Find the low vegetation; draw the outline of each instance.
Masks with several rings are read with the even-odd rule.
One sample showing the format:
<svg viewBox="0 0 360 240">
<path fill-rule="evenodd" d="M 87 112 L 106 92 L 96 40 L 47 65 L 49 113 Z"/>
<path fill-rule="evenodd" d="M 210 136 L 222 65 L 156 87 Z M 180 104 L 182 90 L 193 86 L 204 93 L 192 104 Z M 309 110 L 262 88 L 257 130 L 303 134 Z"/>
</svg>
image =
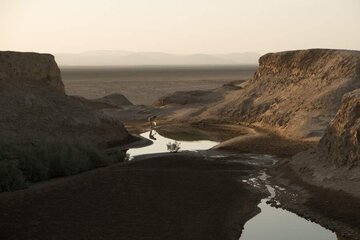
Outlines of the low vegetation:
<svg viewBox="0 0 360 240">
<path fill-rule="evenodd" d="M 45 142 L 35 144 L 28 146 L 20 146 L 4 142 L 0 142 L 0 192 L 17 190 L 25 188 L 33 183 L 46 180 L 57 177 L 69 176 L 92 169 L 109 165 L 118 162 L 124 161 L 126 157 L 125 153 L 121 152 L 111 157 L 107 156 L 90 144 L 68 141 L 43 141 Z"/>
<path fill-rule="evenodd" d="M 167 143 L 167 150 L 171 152 L 171 153 L 175 153 L 179 151 L 180 149 L 180 143 L 176 141 L 172 143 L 171 142 Z"/>
</svg>

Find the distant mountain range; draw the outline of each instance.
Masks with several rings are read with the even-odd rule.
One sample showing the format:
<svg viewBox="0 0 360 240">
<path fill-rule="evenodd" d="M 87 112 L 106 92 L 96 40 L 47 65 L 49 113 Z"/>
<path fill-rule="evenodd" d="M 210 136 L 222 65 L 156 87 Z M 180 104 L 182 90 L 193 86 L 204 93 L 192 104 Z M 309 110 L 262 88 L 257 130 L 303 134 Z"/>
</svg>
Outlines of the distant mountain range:
<svg viewBox="0 0 360 240">
<path fill-rule="evenodd" d="M 70 65 L 84 66 L 119 65 L 232 65 L 257 65 L 260 54 L 252 52 L 220 54 L 191 54 L 185 55 L 173 54 L 158 52 L 141 52 L 119 51 L 113 51 L 110 50 L 106 51 L 91 51 L 74 54 L 55 54 L 56 60 L 58 64 L 63 66 Z"/>
</svg>

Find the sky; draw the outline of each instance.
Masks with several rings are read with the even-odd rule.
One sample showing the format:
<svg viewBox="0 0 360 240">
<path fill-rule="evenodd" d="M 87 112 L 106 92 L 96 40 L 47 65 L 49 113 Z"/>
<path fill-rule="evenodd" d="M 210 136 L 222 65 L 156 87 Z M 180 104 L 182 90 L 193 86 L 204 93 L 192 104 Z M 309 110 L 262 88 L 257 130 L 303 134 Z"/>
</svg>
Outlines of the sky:
<svg viewBox="0 0 360 240">
<path fill-rule="evenodd" d="M 86 51 L 103 50 L 152 51 L 182 54 L 203 53 L 256 52 L 261 54 L 292 49 L 319 48 L 331 48 L 360 50 L 360 0 L 0 0 L 0 50 L 26 51 L 56 53 L 76 53 Z"/>
</svg>

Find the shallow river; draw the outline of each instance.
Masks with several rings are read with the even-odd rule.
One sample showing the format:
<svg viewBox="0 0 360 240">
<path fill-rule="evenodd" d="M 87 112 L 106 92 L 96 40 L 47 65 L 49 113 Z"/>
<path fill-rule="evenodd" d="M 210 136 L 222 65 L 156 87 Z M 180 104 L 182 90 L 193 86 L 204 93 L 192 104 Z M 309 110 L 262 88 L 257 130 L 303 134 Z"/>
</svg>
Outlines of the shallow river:
<svg viewBox="0 0 360 240">
<path fill-rule="evenodd" d="M 271 196 L 262 200 L 258 206 L 261 210 L 260 213 L 246 223 L 240 240 L 313 240 L 337 240 L 336 234 L 328 230 L 317 224 L 300 217 L 293 213 L 279 208 L 272 207 L 265 202 L 270 198 L 273 198 L 275 193 L 272 186 L 266 185 L 269 191 Z M 153 144 L 146 147 L 129 150 L 130 160 L 135 157 L 140 155 L 147 154 L 167 152 L 167 145 L 169 142 L 174 143 L 174 139 L 167 138 L 154 131 L 150 136 L 150 132 L 146 132 L 140 135 L 148 139 L 152 138 Z M 217 142 L 205 140 L 200 141 L 177 141 L 180 145 L 180 151 L 188 150 L 187 151 L 205 150 L 209 149 L 218 144 Z M 261 184 L 260 182 L 266 182 L 266 177 L 262 174 L 263 179 L 251 179 L 243 181 L 244 182 L 253 185 Z M 239 159 L 249 158 L 248 154 L 239 155 Z M 255 160 L 260 156 L 254 157 L 250 157 Z M 265 154 L 264 158 L 269 158 L 269 156 Z M 286 191 L 284 188 L 280 190 Z"/>
<path fill-rule="evenodd" d="M 176 140 L 168 138 L 161 136 L 161 135 L 155 131 L 153 131 L 152 135 L 154 139 L 150 139 L 150 132 L 146 132 L 142 134 L 141 135 L 141 136 L 150 140 L 153 141 L 153 144 L 145 147 L 132 149 L 131 149 L 126 152 L 130 155 L 130 159 L 131 159 L 136 156 L 145 154 L 149 154 L 167 152 L 167 145 L 169 142 L 172 143 Z M 206 150 L 211 148 L 218 144 L 217 142 L 205 140 L 200 140 L 202 141 L 177 141 L 180 145 L 180 151 L 185 151 L 183 150 L 191 151 L 202 150 Z"/>
</svg>

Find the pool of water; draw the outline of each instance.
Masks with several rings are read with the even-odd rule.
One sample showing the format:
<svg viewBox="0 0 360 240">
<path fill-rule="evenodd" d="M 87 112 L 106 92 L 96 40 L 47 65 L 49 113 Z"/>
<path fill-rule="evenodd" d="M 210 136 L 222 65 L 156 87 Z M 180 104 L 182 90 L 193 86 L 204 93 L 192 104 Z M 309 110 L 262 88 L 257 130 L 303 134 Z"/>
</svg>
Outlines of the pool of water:
<svg viewBox="0 0 360 240">
<path fill-rule="evenodd" d="M 266 186 L 270 194 L 268 198 L 263 199 L 258 206 L 261 210 L 259 214 L 247 222 L 244 227 L 244 230 L 240 238 L 240 240 L 294 240 L 336 240 L 337 238 L 336 234 L 315 223 L 309 221 L 291 212 L 278 208 L 273 207 L 266 203 L 269 199 L 275 198 L 276 192 L 274 187 L 266 184 L 268 176 L 263 172 L 258 179 L 251 179 L 242 181 L 254 186 L 259 185 L 259 181 L 262 181 Z M 285 191 L 285 189 L 275 186 L 279 190 Z"/>
<path fill-rule="evenodd" d="M 259 205 L 261 211 L 258 215 L 251 219 L 245 224 L 243 233 L 239 240 L 336 240 L 337 238 L 335 234 L 319 225 L 306 220 L 300 217 L 295 214 L 285 210 L 272 207 L 266 203 L 266 199 L 263 199 Z"/>
<path fill-rule="evenodd" d="M 239 240 L 327 240 L 337 240 L 336 234 L 315 223 L 313 223 L 290 212 L 282 209 L 273 207 L 266 203 L 267 200 L 275 197 L 275 192 L 273 187 L 267 184 L 267 176 L 264 172 L 257 178 L 253 178 L 242 181 L 255 187 L 266 186 L 270 193 L 270 197 L 263 199 L 258 206 L 261 210 L 261 212 L 245 224 L 243 233 Z M 141 136 L 151 140 L 153 144 L 145 147 L 127 150 L 131 159 L 139 155 L 148 154 L 168 152 L 167 148 L 167 144 L 176 140 L 162 136 L 155 131 L 142 133 Z M 270 155 L 247 154 L 237 154 L 228 161 L 242 161 L 255 165 L 259 163 L 267 165 L 275 163 L 276 159 Z M 218 144 L 218 142 L 204 140 L 199 141 L 178 141 L 180 144 L 180 151 L 188 151 L 207 150 Z M 211 158 L 224 158 L 230 156 L 220 155 L 216 155 Z M 275 187 L 279 190 L 287 191 L 277 186 Z"/>
<path fill-rule="evenodd" d="M 130 156 L 130 160 L 134 157 L 139 155 L 148 154 L 158 153 L 169 152 L 167 149 L 167 145 L 169 142 L 172 143 L 176 140 L 168 138 L 161 135 L 155 131 L 152 131 L 150 136 L 150 131 L 141 134 L 141 136 L 150 140 L 154 143 L 146 147 L 129 149 L 127 152 Z M 176 141 L 181 144 L 180 145 L 180 151 L 188 151 L 205 150 L 209 149 L 218 144 L 218 142 L 205 140 L 198 140 L 196 141 Z"/>
</svg>

